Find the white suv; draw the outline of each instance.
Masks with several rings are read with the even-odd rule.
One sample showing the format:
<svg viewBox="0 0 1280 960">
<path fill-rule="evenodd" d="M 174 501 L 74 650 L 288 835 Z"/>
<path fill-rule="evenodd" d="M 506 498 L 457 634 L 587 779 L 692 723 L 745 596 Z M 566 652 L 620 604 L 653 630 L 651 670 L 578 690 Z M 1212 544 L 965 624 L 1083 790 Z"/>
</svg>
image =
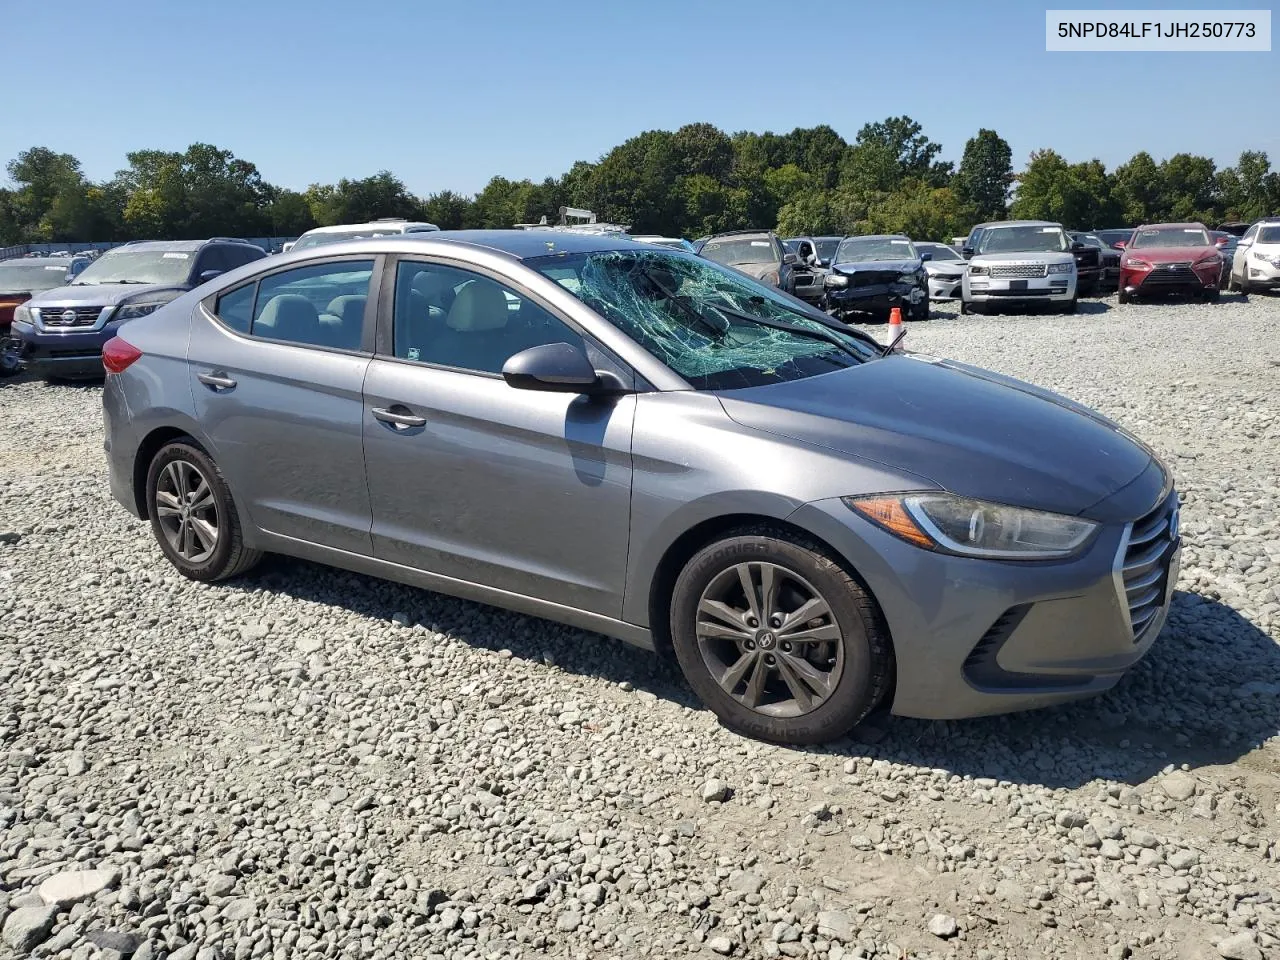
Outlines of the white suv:
<svg viewBox="0 0 1280 960">
<path fill-rule="evenodd" d="M 1252 225 L 1240 238 L 1230 267 L 1229 286 L 1246 294 L 1259 290 L 1280 288 L 1280 218 L 1267 218 Z"/>
<path fill-rule="evenodd" d="M 1077 305 L 1077 275 L 1072 243 L 1060 224 L 1044 221 L 1003 221 L 981 224 L 973 228 L 961 252 L 970 261 L 961 283 L 961 312 L 967 314 L 1006 304 L 1021 307 L 1043 304 L 1064 313 L 1075 313 Z"/>
<path fill-rule="evenodd" d="M 432 223 L 408 221 L 402 218 L 386 218 L 361 224 L 347 224 L 319 227 L 306 232 L 291 244 L 286 244 L 282 252 L 289 252 L 346 240 L 412 233 L 435 232 L 440 228 Z"/>
</svg>

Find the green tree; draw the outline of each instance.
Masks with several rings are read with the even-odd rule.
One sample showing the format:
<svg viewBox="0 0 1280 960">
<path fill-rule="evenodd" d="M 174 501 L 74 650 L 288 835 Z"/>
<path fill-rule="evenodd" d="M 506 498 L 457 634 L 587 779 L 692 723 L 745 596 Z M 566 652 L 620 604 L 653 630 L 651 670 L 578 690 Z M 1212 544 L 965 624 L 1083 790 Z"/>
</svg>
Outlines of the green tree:
<svg viewBox="0 0 1280 960">
<path fill-rule="evenodd" d="M 1220 214 L 1217 174 L 1214 162 L 1207 157 L 1181 153 L 1168 158 L 1160 166 L 1160 176 L 1163 184 L 1169 219 L 1177 222 L 1190 221 L 1216 221 Z"/>
<path fill-rule="evenodd" d="M 1243 151 L 1234 167 L 1224 168 L 1218 175 L 1218 186 L 1224 217 L 1250 222 L 1271 214 L 1280 209 L 1280 174 L 1271 170 L 1268 155 L 1260 151 Z"/>
<path fill-rule="evenodd" d="M 429 195 L 422 203 L 422 216 L 428 222 L 433 223 L 445 230 L 462 229 L 466 221 L 471 203 L 468 198 L 449 190 L 445 190 Z"/>
<path fill-rule="evenodd" d="M 1135 226 L 1139 224 L 1165 221 L 1168 216 L 1168 205 L 1165 198 L 1165 189 L 1161 170 L 1150 155 L 1143 151 L 1134 155 L 1130 160 L 1116 168 L 1112 177 L 1113 195 L 1118 211 L 1119 221 L 1125 225 Z"/>
<path fill-rule="evenodd" d="M 317 225 L 305 196 L 299 192 L 283 188 L 268 187 L 269 199 L 266 210 L 272 236 L 298 236 Z"/>
<path fill-rule="evenodd" d="M 354 180 L 344 178 L 332 185 L 313 184 L 305 191 L 304 196 L 316 223 L 320 225 L 367 222 L 383 218 L 399 217 L 408 219 L 417 216 L 420 203 L 407 189 L 402 181 L 392 173 L 384 170 L 365 178 Z"/>
<path fill-rule="evenodd" d="M 192 239 L 221 235 L 261 235 L 271 228 L 268 206 L 272 195 L 253 163 L 236 158 L 232 152 L 198 142 L 182 153 L 144 149 L 126 154 L 130 167 L 117 173 L 116 187 L 128 197 L 124 210 L 124 223 L 134 236 L 152 236 L 179 239 Z"/>
<path fill-rule="evenodd" d="M 959 201 L 972 207 L 975 219 L 980 222 L 998 220 L 1006 217 L 1009 191 L 1014 181 L 1011 149 L 1008 143 L 993 130 L 983 128 L 966 143 L 961 161 L 952 184 Z"/>
<path fill-rule="evenodd" d="M 946 186 L 952 174 L 952 164 L 935 160 L 943 147 L 925 136 L 919 123 L 905 115 L 863 125 L 842 164 L 841 182 L 854 188 L 872 192 L 893 192 L 906 178 L 918 179 L 934 187 Z"/>
<path fill-rule="evenodd" d="M 1047 149 L 1034 152 L 1025 170 L 1019 175 L 1017 192 L 1011 207 L 1012 216 L 1021 219 L 1039 219 L 1060 222 L 1068 229 L 1080 230 L 1103 225 L 1112 220 L 1118 208 L 1111 196 L 1109 179 L 1101 162 L 1097 159 L 1070 165 L 1054 150 Z"/>
<path fill-rule="evenodd" d="M 949 242 L 951 237 L 964 232 L 976 219 L 973 209 L 961 201 L 954 189 L 947 187 L 935 187 L 921 179 L 909 179 L 902 184 L 898 190 L 871 205 L 865 217 L 858 225 L 860 233 L 902 233 L 913 239 Z"/>
</svg>

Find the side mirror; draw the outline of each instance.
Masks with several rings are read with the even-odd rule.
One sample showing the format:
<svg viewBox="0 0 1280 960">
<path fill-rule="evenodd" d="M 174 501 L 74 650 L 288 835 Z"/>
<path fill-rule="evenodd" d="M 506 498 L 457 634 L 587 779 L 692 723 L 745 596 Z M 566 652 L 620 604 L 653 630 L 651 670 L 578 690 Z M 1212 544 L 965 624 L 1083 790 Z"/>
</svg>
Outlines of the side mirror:
<svg viewBox="0 0 1280 960">
<path fill-rule="evenodd" d="M 966 245 L 962 247 L 961 252 L 964 259 L 970 259 L 975 253 L 974 248 Z"/>
<path fill-rule="evenodd" d="M 794 265 L 797 261 L 797 257 L 794 253 L 788 252 L 783 255 L 782 261 L 783 265 Z"/>
<path fill-rule="evenodd" d="M 513 388 L 546 392 L 585 394 L 618 393 L 624 388 L 614 374 L 597 372 L 584 352 L 579 348 L 563 342 L 534 346 L 511 356 L 503 366 L 502 375 L 507 384 Z"/>
<path fill-rule="evenodd" d="M 927 262 L 932 260 L 933 255 L 927 252 L 920 254 L 920 258 L 922 262 Z"/>
<path fill-rule="evenodd" d="M 201 284 L 221 275 L 223 271 L 217 270 L 207 270 L 199 273 L 198 282 Z"/>
<path fill-rule="evenodd" d="M 1087 245 L 1078 241 L 1073 241 L 1071 245 L 1071 252 L 1076 253 L 1081 252 L 1087 249 Z"/>
<path fill-rule="evenodd" d="M 1121 240 L 1117 241 L 1113 244 L 1113 247 L 1120 250 L 1124 250 L 1127 245 L 1127 241 Z"/>
</svg>

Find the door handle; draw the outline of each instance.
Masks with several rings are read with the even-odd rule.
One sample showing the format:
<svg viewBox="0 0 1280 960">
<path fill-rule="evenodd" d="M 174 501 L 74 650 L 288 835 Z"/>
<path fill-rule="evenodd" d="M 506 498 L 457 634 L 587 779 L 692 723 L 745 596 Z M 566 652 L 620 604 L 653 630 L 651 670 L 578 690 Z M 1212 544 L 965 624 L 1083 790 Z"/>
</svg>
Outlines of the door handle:
<svg viewBox="0 0 1280 960">
<path fill-rule="evenodd" d="M 417 416 L 407 412 L 408 408 L 398 405 L 392 408 L 372 408 L 371 412 L 375 419 L 399 429 L 415 428 L 424 426 L 427 422 L 425 417 Z"/>
<path fill-rule="evenodd" d="M 237 384 L 236 380 L 222 373 L 207 373 L 196 376 L 200 382 L 216 390 L 229 389 L 234 388 Z"/>
</svg>

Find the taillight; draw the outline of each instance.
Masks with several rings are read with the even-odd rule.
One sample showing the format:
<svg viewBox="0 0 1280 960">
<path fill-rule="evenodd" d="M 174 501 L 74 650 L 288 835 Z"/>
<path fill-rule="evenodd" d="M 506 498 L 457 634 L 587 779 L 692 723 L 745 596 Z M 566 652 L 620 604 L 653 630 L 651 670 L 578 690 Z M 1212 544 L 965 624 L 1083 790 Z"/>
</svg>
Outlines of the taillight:
<svg viewBox="0 0 1280 960">
<path fill-rule="evenodd" d="M 102 357 L 103 365 L 107 372 L 118 374 L 122 372 L 137 360 L 143 356 L 142 351 L 119 336 L 114 336 L 104 345 Z"/>
</svg>

